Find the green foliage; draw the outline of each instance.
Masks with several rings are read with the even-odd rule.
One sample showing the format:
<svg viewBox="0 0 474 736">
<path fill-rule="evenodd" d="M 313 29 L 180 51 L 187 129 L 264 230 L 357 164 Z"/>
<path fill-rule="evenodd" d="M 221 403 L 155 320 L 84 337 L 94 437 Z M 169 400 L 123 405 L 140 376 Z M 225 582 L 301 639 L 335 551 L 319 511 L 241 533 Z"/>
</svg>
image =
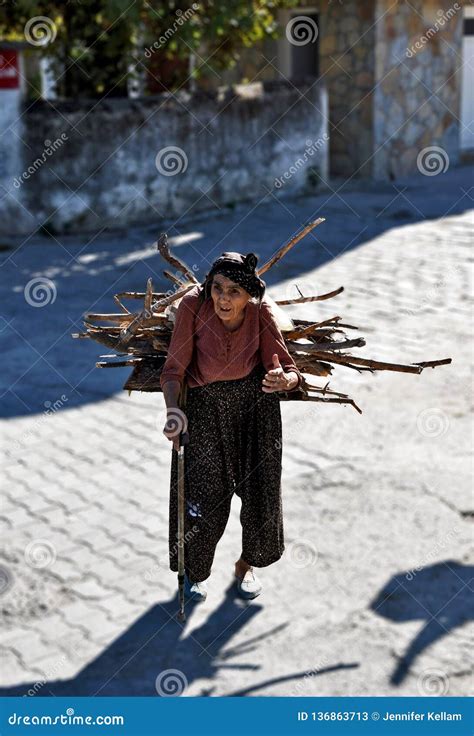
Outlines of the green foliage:
<svg viewBox="0 0 474 736">
<path fill-rule="evenodd" d="M 189 55 L 196 55 L 192 76 L 203 84 L 210 78 L 216 79 L 219 71 L 232 67 L 238 60 L 242 50 L 260 43 L 267 37 L 275 38 L 278 34 L 276 19 L 278 9 L 296 6 L 297 0 L 191 0 L 185 3 L 175 0 L 135 0 L 68 0 L 61 2 L 34 0 L 6 0 L 0 7 L 0 38 L 10 40 L 25 40 L 25 25 L 33 18 L 44 15 L 54 23 L 54 40 L 43 46 L 36 46 L 37 51 L 51 59 L 58 85 L 58 93 L 65 97 L 82 97 L 123 96 L 127 94 L 127 77 L 145 69 L 150 77 L 165 78 L 164 87 L 175 89 L 189 83 Z"/>
</svg>

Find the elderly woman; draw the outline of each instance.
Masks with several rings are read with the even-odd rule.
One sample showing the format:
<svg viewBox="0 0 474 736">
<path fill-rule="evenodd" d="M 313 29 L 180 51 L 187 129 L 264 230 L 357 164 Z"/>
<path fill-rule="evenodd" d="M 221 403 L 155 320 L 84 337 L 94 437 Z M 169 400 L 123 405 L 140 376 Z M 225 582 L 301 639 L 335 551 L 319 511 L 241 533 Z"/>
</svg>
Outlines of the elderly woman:
<svg viewBox="0 0 474 736">
<path fill-rule="evenodd" d="M 214 262 L 203 283 L 196 286 L 183 297 L 179 305 L 167 357 L 160 379 L 167 408 L 167 420 L 163 432 L 173 443 L 169 512 L 169 549 L 170 569 L 177 572 L 177 461 L 180 431 L 186 423 L 190 441 L 185 447 L 186 470 L 185 475 L 185 589 L 188 597 L 204 601 L 217 543 L 226 528 L 234 492 L 241 498 L 242 553 L 235 565 L 235 579 L 239 593 L 246 598 L 255 598 L 262 588 L 253 567 L 265 567 L 279 560 L 284 550 L 281 487 L 282 427 L 278 392 L 299 390 L 302 377 L 287 350 L 270 303 L 264 296 L 265 284 L 256 273 L 257 256 L 226 251 Z M 183 382 L 186 382 L 186 402 L 184 416 L 180 410 Z M 176 430 L 176 418 L 181 426 Z"/>
</svg>

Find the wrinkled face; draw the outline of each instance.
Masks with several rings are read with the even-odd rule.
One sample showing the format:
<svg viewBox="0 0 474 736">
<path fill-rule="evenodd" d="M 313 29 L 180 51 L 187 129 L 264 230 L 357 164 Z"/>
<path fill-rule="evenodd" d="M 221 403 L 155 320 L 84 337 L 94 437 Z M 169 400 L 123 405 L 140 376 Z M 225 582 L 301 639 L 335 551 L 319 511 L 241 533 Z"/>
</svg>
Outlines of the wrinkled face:
<svg viewBox="0 0 474 736">
<path fill-rule="evenodd" d="M 219 318 L 225 322 L 234 322 L 240 317 L 251 297 L 245 289 L 222 274 L 217 274 L 213 276 L 211 288 L 211 295 L 213 302 L 215 311 Z"/>
</svg>

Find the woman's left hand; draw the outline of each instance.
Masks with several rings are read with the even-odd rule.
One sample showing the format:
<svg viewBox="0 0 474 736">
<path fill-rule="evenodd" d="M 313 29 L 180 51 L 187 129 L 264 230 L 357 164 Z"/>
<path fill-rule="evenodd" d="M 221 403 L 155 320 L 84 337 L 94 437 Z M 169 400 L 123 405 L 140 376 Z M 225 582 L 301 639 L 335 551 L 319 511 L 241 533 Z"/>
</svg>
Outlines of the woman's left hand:
<svg viewBox="0 0 474 736">
<path fill-rule="evenodd" d="M 294 371 L 290 371 L 286 374 L 281 365 L 277 354 L 273 354 L 273 368 L 266 373 L 262 381 L 262 391 L 266 393 L 270 393 L 278 391 L 288 391 L 295 388 L 299 379 L 298 374 Z"/>
</svg>

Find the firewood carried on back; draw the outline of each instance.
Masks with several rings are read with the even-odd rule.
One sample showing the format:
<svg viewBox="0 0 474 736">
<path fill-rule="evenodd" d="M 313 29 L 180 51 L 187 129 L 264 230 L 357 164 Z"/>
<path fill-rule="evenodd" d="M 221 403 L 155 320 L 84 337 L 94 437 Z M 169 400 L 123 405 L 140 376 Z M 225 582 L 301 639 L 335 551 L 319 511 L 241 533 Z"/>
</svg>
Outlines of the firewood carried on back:
<svg viewBox="0 0 474 736">
<path fill-rule="evenodd" d="M 114 354 L 101 355 L 104 359 L 96 363 L 96 367 L 107 368 L 132 366 L 133 371 L 124 385 L 124 390 L 132 391 L 161 392 L 160 376 L 167 355 L 175 320 L 176 311 L 182 297 L 199 283 L 192 269 L 170 252 L 166 233 L 162 233 L 157 242 L 157 250 L 165 261 L 177 270 L 173 273 L 164 269 L 163 274 L 172 282 L 172 289 L 167 292 L 154 292 L 152 278 L 148 279 L 145 292 L 122 292 L 114 296 L 114 301 L 122 311 L 117 313 L 87 313 L 84 318 L 85 332 L 71 334 L 75 338 L 88 338 L 114 350 Z M 349 404 L 362 414 L 362 410 L 349 395 L 329 389 L 329 381 L 323 386 L 314 385 L 306 376 L 331 376 L 335 366 L 342 366 L 359 372 L 366 371 L 372 372 L 384 370 L 418 374 L 428 367 L 450 364 L 451 358 L 404 364 L 360 357 L 346 351 L 366 345 L 364 337 L 348 337 L 343 329 L 358 330 L 356 326 L 342 322 L 340 315 L 322 320 L 307 320 L 290 317 L 282 311 L 282 306 L 316 302 L 333 298 L 343 292 L 344 287 L 340 287 L 320 295 L 303 295 L 297 286 L 300 297 L 293 299 L 268 299 L 272 305 L 288 350 L 299 370 L 304 374 L 301 388 L 297 391 L 277 393 L 280 399 L 329 403 Z M 285 256 L 287 252 L 325 219 L 318 218 L 305 226 L 275 253 L 257 272 L 261 276 Z M 143 300 L 143 308 L 138 311 L 130 310 L 123 304 L 123 300 Z"/>
</svg>

